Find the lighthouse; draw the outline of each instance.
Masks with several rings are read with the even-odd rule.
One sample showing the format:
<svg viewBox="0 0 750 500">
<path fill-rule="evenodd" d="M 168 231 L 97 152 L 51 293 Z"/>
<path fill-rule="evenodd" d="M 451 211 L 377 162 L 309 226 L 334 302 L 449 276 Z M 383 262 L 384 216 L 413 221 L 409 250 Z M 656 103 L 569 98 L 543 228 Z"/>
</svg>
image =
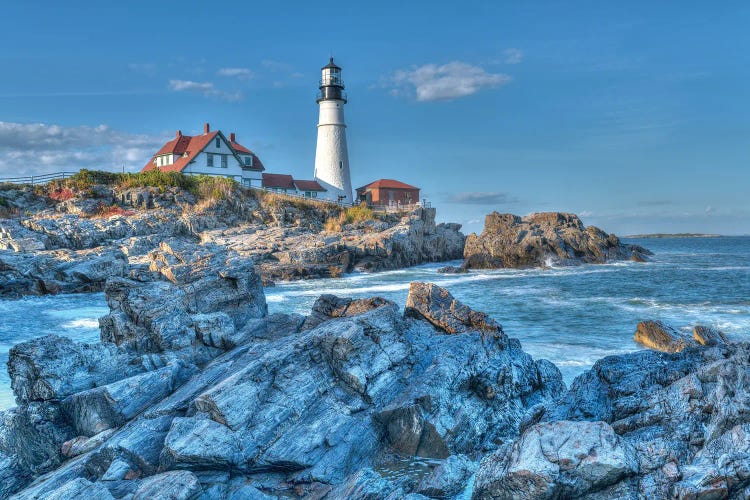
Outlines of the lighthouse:
<svg viewBox="0 0 750 500">
<path fill-rule="evenodd" d="M 346 203 L 353 202 L 344 116 L 344 106 L 347 100 L 341 75 L 341 68 L 335 64 L 331 56 L 328 64 L 321 69 L 322 73 L 317 98 L 317 102 L 319 106 L 319 115 L 314 177 L 317 182 L 327 189 L 329 199 Z"/>
</svg>

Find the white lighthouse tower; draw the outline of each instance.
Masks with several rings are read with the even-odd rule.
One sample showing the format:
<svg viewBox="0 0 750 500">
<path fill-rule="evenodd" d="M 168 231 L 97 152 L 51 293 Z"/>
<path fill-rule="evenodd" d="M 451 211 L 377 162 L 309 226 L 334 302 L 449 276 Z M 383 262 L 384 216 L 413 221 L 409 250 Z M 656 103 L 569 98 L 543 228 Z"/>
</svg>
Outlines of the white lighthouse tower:
<svg viewBox="0 0 750 500">
<path fill-rule="evenodd" d="M 343 81 L 341 77 L 341 68 L 335 65 L 331 56 L 329 63 L 322 68 L 322 73 L 317 100 L 319 107 L 318 135 L 317 140 L 314 179 L 328 190 L 328 199 L 349 203 L 353 202 L 351 183 L 346 135 L 346 127 L 344 119 L 344 105 L 347 101 Z"/>
</svg>

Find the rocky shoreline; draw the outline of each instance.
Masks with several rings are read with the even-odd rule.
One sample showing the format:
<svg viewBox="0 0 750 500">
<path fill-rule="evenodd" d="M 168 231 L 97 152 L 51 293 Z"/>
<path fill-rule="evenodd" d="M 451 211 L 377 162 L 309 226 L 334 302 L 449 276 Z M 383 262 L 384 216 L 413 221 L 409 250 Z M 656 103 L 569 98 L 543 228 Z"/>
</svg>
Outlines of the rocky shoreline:
<svg viewBox="0 0 750 500">
<path fill-rule="evenodd" d="M 148 266 L 148 254 L 166 239 L 181 239 L 184 244 L 219 245 L 257 265 L 265 285 L 281 280 L 337 277 L 356 270 L 371 272 L 462 258 L 465 238 L 458 224 L 436 222 L 434 208 L 419 208 L 408 214 L 385 214 L 366 220 L 345 223 L 338 231 L 325 230 L 326 222 L 340 216 L 344 210 L 338 206 L 320 202 L 297 200 L 233 187 L 229 194 L 203 201 L 181 188 L 132 188 L 127 190 L 99 184 L 81 191 L 67 188 L 63 201 L 56 192 L 39 192 L 30 187 L 0 186 L 0 197 L 4 206 L 13 208 L 15 216 L 0 219 L 0 298 L 15 298 L 25 295 L 101 291 L 108 277 L 126 277 L 139 274 Z"/>
<path fill-rule="evenodd" d="M 741 498 L 750 495 L 750 344 L 729 342 L 718 333 L 696 328 L 694 343 L 679 337 L 673 353 L 650 350 L 603 358 L 566 388 L 559 370 L 547 360 L 535 360 L 491 318 L 454 299 L 449 291 L 429 283 L 412 283 L 404 311 L 381 297 L 353 300 L 324 294 L 307 315 L 268 314 L 258 267 L 227 246 L 175 237 L 160 242 L 127 277 L 109 277 L 104 288 L 110 312 L 100 320 L 102 343 L 84 344 L 49 335 L 13 347 L 8 366 L 18 407 L 0 413 L 0 497 L 31 498 L 389 498 L 448 498 L 471 492 L 473 498 Z M 638 339 L 669 351 L 671 328 L 657 323 L 638 326 Z"/>
<path fill-rule="evenodd" d="M 257 266 L 264 284 L 269 287 L 276 281 L 339 277 L 354 270 L 373 272 L 408 267 L 424 263 L 464 259 L 462 267 L 444 267 L 440 272 L 461 273 L 470 269 L 542 267 L 627 260 L 646 261 L 651 252 L 639 246 L 623 244 L 617 237 L 592 226 L 586 228 L 576 215 L 556 212 L 532 214 L 525 217 L 494 212 L 486 217 L 483 233 L 464 236 L 458 223 L 436 223 L 435 208 L 418 208 L 407 214 L 377 214 L 364 219 L 347 222 L 346 209 L 322 202 L 299 200 L 233 187 L 221 195 L 203 200 L 182 188 L 123 188 L 97 184 L 84 189 L 61 188 L 57 190 L 0 185 L 1 205 L 16 215 L 0 219 L 0 298 L 15 298 L 28 295 L 101 291 L 108 277 L 127 277 L 139 274 L 147 267 L 149 253 L 167 239 L 181 239 L 183 243 L 226 248 Z"/>
</svg>

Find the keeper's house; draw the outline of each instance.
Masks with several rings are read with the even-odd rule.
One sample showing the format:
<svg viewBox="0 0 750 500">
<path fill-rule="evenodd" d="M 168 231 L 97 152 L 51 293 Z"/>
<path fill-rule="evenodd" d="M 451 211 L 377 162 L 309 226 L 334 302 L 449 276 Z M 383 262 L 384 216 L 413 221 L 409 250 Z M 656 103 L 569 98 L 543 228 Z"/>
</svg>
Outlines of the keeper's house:
<svg viewBox="0 0 750 500">
<path fill-rule="evenodd" d="M 410 206 L 419 203 L 420 188 L 392 179 L 380 179 L 356 189 L 358 202 L 364 202 L 369 206 L 380 207 Z"/>
<path fill-rule="evenodd" d="M 191 136 L 183 135 L 181 131 L 177 131 L 175 138 L 167 142 L 152 158 L 142 170 L 144 172 L 155 169 L 168 172 L 174 171 L 189 175 L 215 175 L 233 178 L 244 186 L 262 187 L 262 173 L 265 169 L 259 158 L 250 150 L 237 142 L 235 134 L 231 132 L 228 139 L 220 130 L 212 131 L 206 122 L 202 135 Z"/>
</svg>

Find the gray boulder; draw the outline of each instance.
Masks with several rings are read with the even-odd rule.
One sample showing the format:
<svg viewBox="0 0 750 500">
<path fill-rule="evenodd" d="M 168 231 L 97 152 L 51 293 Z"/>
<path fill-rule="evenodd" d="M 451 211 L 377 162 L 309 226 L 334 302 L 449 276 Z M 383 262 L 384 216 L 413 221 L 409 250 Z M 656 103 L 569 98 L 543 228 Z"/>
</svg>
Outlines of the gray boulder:
<svg viewBox="0 0 750 500">
<path fill-rule="evenodd" d="M 15 345 L 9 352 L 8 370 L 11 380 L 11 384 L 18 403 L 22 404 L 34 401 L 45 401 L 60 400 L 72 394 L 138 374 L 163 364 L 162 358 L 149 356 L 139 356 L 110 344 L 89 344 L 77 343 L 66 337 L 50 335 Z"/>
<path fill-rule="evenodd" d="M 132 497 L 133 500 L 149 500 L 160 498 L 175 500 L 188 500 L 194 498 L 200 494 L 202 489 L 197 477 L 192 472 L 186 471 L 168 471 L 142 480 L 140 485 Z"/>
<path fill-rule="evenodd" d="M 461 333 L 473 330 L 492 332 L 500 337 L 504 337 L 502 327 L 484 313 L 473 310 L 454 298 L 446 289 L 430 283 L 411 282 L 406 302 L 405 315 L 410 317 L 423 318 L 447 333 Z"/>
<path fill-rule="evenodd" d="M 724 333 L 714 328 L 698 325 L 693 328 L 693 339 L 702 346 L 713 346 L 730 343 Z"/>
<path fill-rule="evenodd" d="M 607 357 L 597 362 L 592 369 L 577 378 L 568 392 L 554 404 L 546 403 L 545 410 L 537 413 L 537 420 L 552 422 L 560 420 L 603 420 L 634 450 L 640 465 L 637 482 L 624 480 L 617 484 L 621 495 L 654 498 L 667 498 L 675 491 L 683 491 L 685 497 L 690 498 L 713 494 L 716 486 L 719 496 L 732 497 L 741 496 L 750 485 L 750 476 L 742 465 L 749 463 L 745 433 L 750 420 L 750 379 L 747 375 L 750 344 L 730 344 L 698 349 L 688 349 L 672 354 L 650 351 Z M 715 471 L 721 471 L 721 477 L 716 476 Z"/>
<path fill-rule="evenodd" d="M 79 435 L 92 436 L 108 429 L 119 427 L 145 409 L 165 398 L 186 381 L 193 372 L 193 367 L 188 367 L 179 361 L 163 368 L 143 373 L 105 385 L 73 394 L 62 401 L 61 406 Z"/>
<path fill-rule="evenodd" d="M 512 446 L 490 455 L 483 460 L 477 473 L 473 495 L 473 499 L 522 498 L 552 499 L 557 498 L 576 498 L 595 494 L 602 498 L 615 497 L 612 487 L 625 478 L 635 475 L 638 471 L 638 462 L 628 443 L 618 436 L 610 426 L 603 422 L 581 422 L 557 421 L 533 426 L 525 431 Z"/>
<path fill-rule="evenodd" d="M 625 260 L 633 258 L 642 262 L 651 252 L 639 246 L 623 244 L 615 235 L 607 233 L 593 226 L 585 227 L 576 214 L 554 212 L 536 213 L 523 217 L 511 214 L 501 214 L 494 212 L 486 216 L 484 229 L 480 235 L 472 234 L 467 237 L 464 252 L 464 268 L 507 268 L 546 267 L 553 264 L 564 265 L 587 263 L 603 263 L 615 260 Z"/>
<path fill-rule="evenodd" d="M 660 321 L 643 321 L 638 323 L 634 338 L 634 340 L 648 348 L 663 352 L 672 353 L 679 352 L 688 347 L 693 347 L 699 344 L 689 337 L 678 332 L 670 326 L 665 324 Z"/>
<path fill-rule="evenodd" d="M 471 477 L 476 471 L 479 466 L 464 455 L 451 455 L 422 479 L 417 488 L 418 493 L 433 498 L 448 498 L 456 496 L 467 488 Z"/>
</svg>

